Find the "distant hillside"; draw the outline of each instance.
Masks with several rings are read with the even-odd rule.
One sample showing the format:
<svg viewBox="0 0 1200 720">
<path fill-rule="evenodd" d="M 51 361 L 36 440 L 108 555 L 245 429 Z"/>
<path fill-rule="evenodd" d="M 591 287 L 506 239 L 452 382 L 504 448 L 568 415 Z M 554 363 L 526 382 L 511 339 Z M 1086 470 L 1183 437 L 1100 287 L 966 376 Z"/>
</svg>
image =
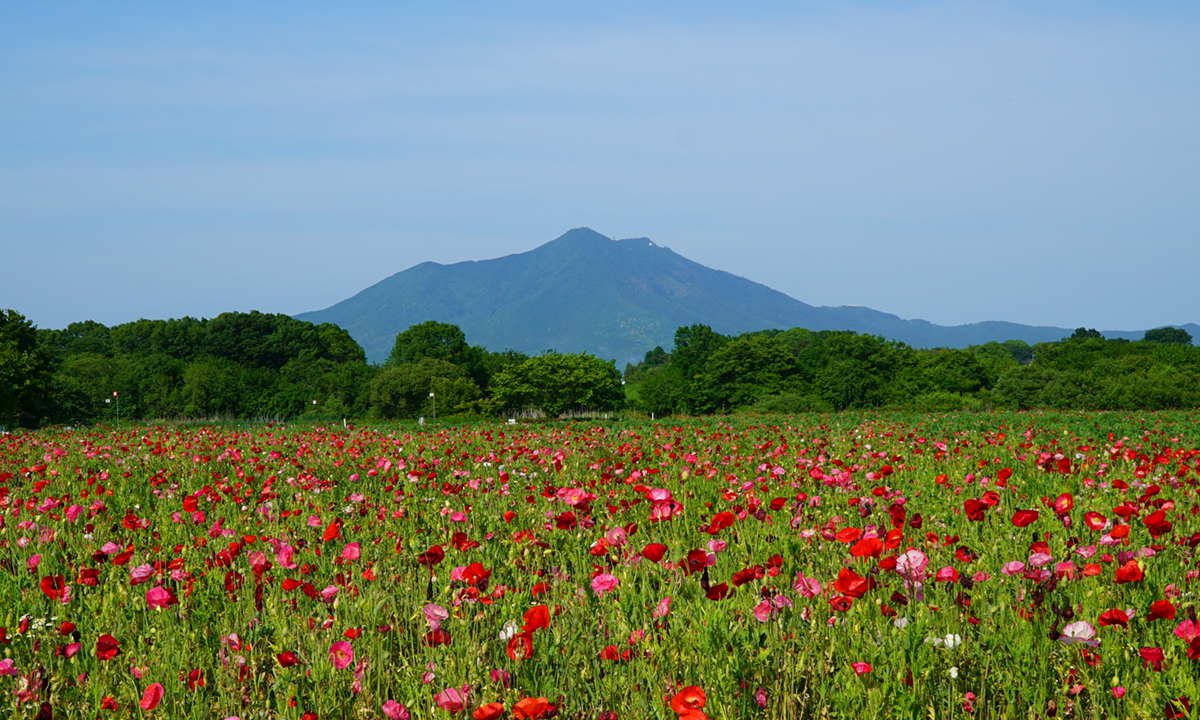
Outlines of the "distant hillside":
<svg viewBox="0 0 1200 720">
<path fill-rule="evenodd" d="M 994 340 L 1020 339 L 1030 343 L 1059 340 L 1073 332 L 1069 329 L 991 322 L 944 327 L 921 320 L 910 320 L 862 307 L 814 307 L 747 279 L 700 265 L 644 238 L 615 241 L 587 228 L 576 229 L 531 251 L 495 259 L 443 265 L 428 261 L 396 274 L 327 309 L 295 316 L 314 323 L 333 322 L 350 332 L 372 361 L 382 362 L 389 353 L 398 332 L 429 319 L 461 326 L 469 342 L 493 350 L 511 348 L 534 354 L 550 348 L 563 352 L 587 352 L 622 364 L 637 360 L 657 344 L 669 350 L 677 327 L 701 322 L 724 334 L 774 328 L 804 327 L 814 330 L 852 330 L 903 341 L 915 347 L 962 347 Z M 1105 336 L 1139 339 L 1144 331 L 1104 331 Z M 1200 325 L 1181 325 L 1195 337 L 1200 337 Z"/>
</svg>

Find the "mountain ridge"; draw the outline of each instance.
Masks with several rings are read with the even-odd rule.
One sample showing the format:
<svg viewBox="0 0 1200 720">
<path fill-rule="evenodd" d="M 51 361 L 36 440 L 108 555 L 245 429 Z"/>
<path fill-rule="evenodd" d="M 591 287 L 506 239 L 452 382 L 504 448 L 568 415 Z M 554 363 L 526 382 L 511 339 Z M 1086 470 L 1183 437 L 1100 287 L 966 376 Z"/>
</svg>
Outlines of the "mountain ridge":
<svg viewBox="0 0 1200 720">
<path fill-rule="evenodd" d="M 902 341 L 915 347 L 962 347 L 994 340 L 1020 339 L 1031 343 L 1057 340 L 1072 334 L 1070 329 L 992 321 L 944 327 L 924 320 L 909 320 L 861 306 L 812 306 L 757 282 L 696 263 L 646 238 L 611 239 L 588 228 L 576 228 L 532 250 L 491 259 L 444 264 L 427 261 L 394 274 L 325 309 L 297 314 L 297 319 L 338 324 L 360 343 L 371 361 L 382 362 L 391 350 L 396 334 L 414 324 L 430 320 L 457 324 L 470 342 L 494 350 L 510 348 L 533 354 L 550 348 L 562 352 L 586 352 L 621 363 L 635 362 L 657 344 L 670 349 L 676 327 L 700 323 L 726 334 L 774 328 L 805 327 L 812 330 L 852 330 Z M 1144 331 L 1102 331 L 1106 337 L 1140 338 Z M 1195 337 L 1200 336 L 1200 325 L 1180 325 Z"/>
</svg>

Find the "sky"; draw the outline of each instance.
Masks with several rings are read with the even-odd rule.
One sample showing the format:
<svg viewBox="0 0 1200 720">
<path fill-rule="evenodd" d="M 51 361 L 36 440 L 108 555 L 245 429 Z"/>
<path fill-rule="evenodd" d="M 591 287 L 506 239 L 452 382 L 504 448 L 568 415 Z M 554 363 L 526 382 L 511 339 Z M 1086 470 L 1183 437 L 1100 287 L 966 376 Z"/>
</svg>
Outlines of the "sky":
<svg viewBox="0 0 1200 720">
<path fill-rule="evenodd" d="M 11 1 L 0 4 L 0 301 L 48 329 L 87 319 L 111 325 L 143 318 L 211 317 L 225 311 L 300 312 L 323 309 L 413 264 L 486 259 L 530 250 L 582 225 L 614 238 L 646 237 L 694 261 L 765 284 L 812 305 L 857 305 L 946 325 L 992 320 L 1129 331 L 1200 319 L 1200 4 L 1180 2 L 803 2 L 769 3 L 642 2 L 368 3 L 66 3 Z"/>
</svg>

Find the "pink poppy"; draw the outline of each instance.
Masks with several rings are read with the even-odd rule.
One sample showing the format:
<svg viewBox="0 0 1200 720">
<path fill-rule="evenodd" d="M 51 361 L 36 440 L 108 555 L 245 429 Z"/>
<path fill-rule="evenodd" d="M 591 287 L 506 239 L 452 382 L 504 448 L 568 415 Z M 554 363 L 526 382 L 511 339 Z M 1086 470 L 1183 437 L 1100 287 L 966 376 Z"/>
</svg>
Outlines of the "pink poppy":
<svg viewBox="0 0 1200 720">
<path fill-rule="evenodd" d="M 440 605 L 432 604 L 427 604 L 423 609 L 423 613 L 426 619 L 429 623 L 432 631 L 438 630 L 441 626 L 442 621 L 447 620 L 449 616 L 448 610 Z"/>
<path fill-rule="evenodd" d="M 591 582 L 591 587 L 596 594 L 601 597 L 615 589 L 619 584 L 619 580 L 613 575 L 606 573 L 601 573 L 593 578 Z"/>
<path fill-rule="evenodd" d="M 670 612 L 671 596 L 666 596 L 656 606 L 652 614 L 654 618 L 666 617 Z"/>
<path fill-rule="evenodd" d="M 1069 645 L 1076 644 L 1081 644 L 1090 647 L 1095 647 L 1100 644 L 1100 640 L 1096 636 L 1096 630 L 1091 624 L 1085 621 L 1077 621 L 1064 627 L 1062 633 L 1058 639 L 1065 644 Z"/>
<path fill-rule="evenodd" d="M 453 714 L 460 712 L 466 707 L 469 697 L 469 685 L 463 685 L 461 689 L 455 688 L 448 688 L 436 694 L 434 699 L 438 707 Z"/>
<path fill-rule="evenodd" d="M 922 552 L 915 549 L 910 549 L 898 557 L 895 569 L 907 582 L 921 582 L 929 565 L 929 558 Z"/>
<path fill-rule="evenodd" d="M 406 707 L 402 704 L 390 699 L 383 703 L 382 710 L 385 716 L 391 720 L 409 720 L 410 716 Z"/>
<path fill-rule="evenodd" d="M 1025 563 L 1018 561 L 1011 561 L 1003 565 L 1001 569 L 1002 575 L 1011 576 L 1023 573 L 1025 570 Z"/>
<path fill-rule="evenodd" d="M 861 676 L 872 671 L 872 666 L 865 662 L 856 662 L 851 664 L 852 667 L 857 676 Z"/>
<path fill-rule="evenodd" d="M 331 662 L 336 670 L 340 670 L 349 666 L 354 661 L 354 653 L 350 643 L 346 641 L 337 641 L 332 644 L 329 654 Z"/>
<path fill-rule="evenodd" d="M 298 566 L 294 560 L 294 549 L 292 546 L 285 544 L 277 550 L 276 559 L 278 564 L 282 567 L 288 569 L 296 569 Z"/>
<path fill-rule="evenodd" d="M 810 598 L 820 595 L 822 589 L 819 581 L 813 578 L 806 578 L 802 572 L 797 574 L 793 587 L 801 596 Z"/>
<path fill-rule="evenodd" d="M 162 587 L 153 587 L 146 591 L 146 601 L 150 609 L 164 609 L 170 605 L 179 603 L 170 589 Z"/>
<path fill-rule="evenodd" d="M 946 566 L 937 571 L 935 578 L 935 582 L 958 582 L 958 574 L 957 570 L 950 566 Z"/>
<path fill-rule="evenodd" d="M 357 541 L 346 545 L 341 554 L 341 558 L 347 562 L 359 559 L 361 555 L 360 545 Z"/>
</svg>

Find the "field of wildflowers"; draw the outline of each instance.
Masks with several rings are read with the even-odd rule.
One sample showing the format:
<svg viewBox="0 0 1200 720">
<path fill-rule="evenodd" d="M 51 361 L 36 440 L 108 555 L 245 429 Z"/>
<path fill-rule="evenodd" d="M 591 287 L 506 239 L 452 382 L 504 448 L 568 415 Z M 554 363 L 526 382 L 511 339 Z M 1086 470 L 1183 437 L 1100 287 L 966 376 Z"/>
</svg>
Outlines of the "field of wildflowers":
<svg viewBox="0 0 1200 720">
<path fill-rule="evenodd" d="M 1088 717 L 1192 717 L 1200 661 L 1200 629 L 1195 606 L 1200 414 L 1011 414 L 909 416 L 873 414 L 625 423 L 481 424 L 445 428 L 288 426 L 230 427 L 149 426 L 0 435 L 0 713 L 12 718 L 590 718 Z"/>
</svg>

